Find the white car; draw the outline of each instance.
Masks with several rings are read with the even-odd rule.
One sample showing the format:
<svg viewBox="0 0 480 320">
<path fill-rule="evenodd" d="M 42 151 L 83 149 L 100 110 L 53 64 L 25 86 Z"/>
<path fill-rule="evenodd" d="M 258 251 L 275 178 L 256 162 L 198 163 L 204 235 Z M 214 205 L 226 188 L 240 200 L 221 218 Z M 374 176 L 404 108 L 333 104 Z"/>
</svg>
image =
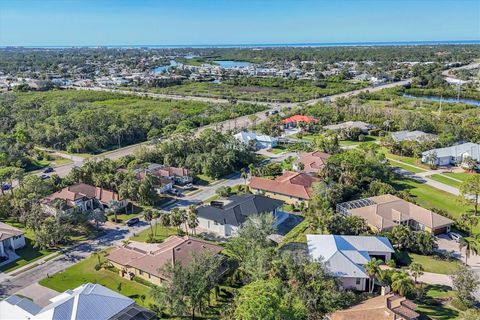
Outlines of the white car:
<svg viewBox="0 0 480 320">
<path fill-rule="evenodd" d="M 187 183 L 184 187 L 185 190 L 189 190 L 193 189 L 193 184 L 191 183 Z"/>
<path fill-rule="evenodd" d="M 463 237 L 457 233 L 451 232 L 450 231 L 449 235 L 451 239 L 457 241 L 457 242 Z"/>
</svg>

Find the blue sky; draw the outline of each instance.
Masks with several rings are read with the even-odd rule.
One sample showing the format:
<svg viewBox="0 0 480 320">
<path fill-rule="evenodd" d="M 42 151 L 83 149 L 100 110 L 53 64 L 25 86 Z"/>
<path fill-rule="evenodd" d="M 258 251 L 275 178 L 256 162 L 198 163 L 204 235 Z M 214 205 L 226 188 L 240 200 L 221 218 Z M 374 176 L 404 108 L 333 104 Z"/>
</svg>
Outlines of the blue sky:
<svg viewBox="0 0 480 320">
<path fill-rule="evenodd" d="M 0 45 L 62 46 L 75 45 L 179 45 L 287 43 L 363 42 L 403 41 L 480 40 L 480 0 L 256 0 L 130 0 L 0 0 Z"/>
</svg>

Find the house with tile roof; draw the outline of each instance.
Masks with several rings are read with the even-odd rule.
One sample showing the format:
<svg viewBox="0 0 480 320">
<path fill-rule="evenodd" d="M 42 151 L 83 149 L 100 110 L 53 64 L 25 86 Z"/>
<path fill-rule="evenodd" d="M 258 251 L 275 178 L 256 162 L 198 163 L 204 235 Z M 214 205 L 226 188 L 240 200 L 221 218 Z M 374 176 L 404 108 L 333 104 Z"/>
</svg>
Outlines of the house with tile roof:
<svg viewBox="0 0 480 320">
<path fill-rule="evenodd" d="M 337 212 L 342 214 L 358 216 L 366 220 L 371 229 L 378 231 L 386 231 L 399 224 L 408 226 L 414 230 L 424 230 L 436 235 L 449 232 L 450 228 L 454 221 L 441 215 L 395 196 L 390 194 L 377 196 L 343 203 L 337 205 Z"/>
<path fill-rule="evenodd" d="M 249 184 L 251 192 L 262 195 L 281 200 L 289 204 L 297 204 L 301 202 L 305 203 L 310 200 L 313 195 L 313 185 L 321 180 L 321 179 L 302 172 L 285 171 L 282 175 L 275 178 L 276 179 L 271 179 L 260 177 L 252 177 Z"/>
<path fill-rule="evenodd" d="M 229 237 L 235 235 L 238 229 L 250 216 L 259 214 L 270 213 L 277 219 L 285 214 L 279 209 L 285 202 L 260 195 L 247 194 L 228 197 L 225 201 L 212 201 L 210 205 L 198 206 L 197 211 L 199 224 L 198 228 L 223 237 Z"/>
<path fill-rule="evenodd" d="M 161 243 L 146 243 L 131 241 L 127 246 L 119 246 L 108 254 L 107 258 L 107 262 L 111 265 L 119 269 L 120 276 L 131 279 L 134 275 L 154 284 L 159 285 L 168 279 L 160 270 L 168 264 L 180 263 L 185 266 L 191 262 L 194 254 L 210 253 L 211 254 L 219 254 L 224 248 L 201 239 L 188 236 L 171 236 Z"/>
<path fill-rule="evenodd" d="M 414 320 L 419 319 L 420 314 L 415 311 L 418 307 L 416 304 L 402 296 L 390 293 L 385 295 L 381 295 L 364 301 L 354 306 L 344 310 L 339 310 L 327 316 L 327 320 L 373 320 L 371 319 L 380 320 Z"/>
<path fill-rule="evenodd" d="M 13 295 L 0 302 L 0 319 L 18 319 L 41 320 L 62 320 L 66 319 L 73 320 L 152 320 L 157 318 L 155 313 L 137 305 L 134 300 L 101 285 L 88 283 L 80 286 L 72 290 L 68 290 L 49 300 L 51 303 L 46 306 L 42 307 L 28 299 L 20 296 Z"/>
<path fill-rule="evenodd" d="M 4 223 L 0 221 L 0 257 L 8 258 L 14 255 L 15 250 L 25 247 L 25 241 L 24 232 L 19 229 Z"/>
<path fill-rule="evenodd" d="M 331 235 L 306 235 L 307 240 L 308 252 L 312 259 L 323 262 L 328 271 L 341 282 L 343 288 L 363 291 L 367 290 L 367 286 L 369 277 L 363 266 L 369 262 L 373 257 L 385 261 L 391 258 L 391 254 L 395 252 L 390 242 L 386 237 L 372 236 L 353 236 Z"/>
<path fill-rule="evenodd" d="M 308 174 L 312 175 L 316 175 L 325 165 L 327 160 L 330 156 L 330 154 L 324 152 L 316 151 L 312 151 L 314 152 L 302 153 L 300 154 L 298 159 L 293 163 L 293 170 L 298 171 Z"/>
<path fill-rule="evenodd" d="M 128 200 L 120 197 L 116 192 L 107 190 L 102 188 L 82 183 L 79 183 L 74 185 L 66 187 L 42 199 L 41 204 L 46 211 L 54 215 L 56 214 L 58 210 L 62 210 L 65 212 L 70 212 L 77 208 L 82 211 L 86 211 L 98 208 L 105 211 L 111 204 L 114 201 L 118 203 L 120 208 L 124 208 L 128 204 Z"/>
</svg>

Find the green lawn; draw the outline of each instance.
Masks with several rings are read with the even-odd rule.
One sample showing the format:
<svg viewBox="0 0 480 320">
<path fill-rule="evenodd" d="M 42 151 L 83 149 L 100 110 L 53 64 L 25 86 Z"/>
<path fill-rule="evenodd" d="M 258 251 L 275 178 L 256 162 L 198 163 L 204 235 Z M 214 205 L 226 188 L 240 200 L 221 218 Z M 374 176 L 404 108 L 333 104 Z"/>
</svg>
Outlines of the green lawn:
<svg viewBox="0 0 480 320">
<path fill-rule="evenodd" d="M 440 260 L 434 256 L 428 256 L 411 253 L 405 251 L 401 251 L 394 254 L 397 261 L 402 267 L 407 268 L 411 263 L 415 262 L 419 263 L 424 267 L 424 271 L 434 273 L 445 274 L 449 275 L 454 273 L 461 264 L 460 262 L 455 260 L 451 261 Z"/>
<path fill-rule="evenodd" d="M 467 178 L 473 176 L 471 175 L 475 175 L 475 173 L 460 173 L 446 172 L 442 173 L 442 174 L 453 178 L 458 180 L 465 181 Z"/>
<path fill-rule="evenodd" d="M 158 226 L 156 230 L 156 236 L 154 237 L 156 241 L 161 242 L 168 237 L 168 236 L 177 234 L 177 229 L 173 227 L 164 227 Z M 151 233 L 150 228 L 146 229 L 140 233 L 130 238 L 132 240 L 142 242 L 146 242 L 150 233 Z M 155 234 L 155 225 L 153 224 L 152 226 Z"/>
<path fill-rule="evenodd" d="M 391 159 L 388 160 L 390 160 L 390 164 L 394 167 L 398 167 L 404 170 L 414 173 L 420 173 L 425 172 L 427 171 L 416 167 L 412 167 L 412 166 L 402 162 L 398 162 Z"/>
<path fill-rule="evenodd" d="M 139 304 L 147 307 L 153 300 L 150 295 L 150 288 L 134 281 L 130 281 L 121 277 L 112 271 L 102 269 L 98 271 L 94 270 L 97 263 L 97 257 L 92 256 L 68 268 L 64 271 L 44 279 L 39 282 L 43 286 L 50 288 L 59 292 L 63 292 L 69 289 L 73 289 L 85 283 L 97 283 L 109 288 L 135 300 Z M 146 299 L 142 300 L 140 295 L 145 295 Z"/>
<path fill-rule="evenodd" d="M 283 146 L 279 146 L 272 148 L 270 151 L 270 152 L 275 154 L 279 154 L 283 153 L 287 151 L 285 147 Z"/>
<path fill-rule="evenodd" d="M 10 220 L 8 221 L 3 221 L 8 224 L 23 230 L 24 230 L 25 234 L 25 240 L 26 244 L 24 248 L 15 251 L 21 257 L 14 261 L 4 265 L 0 267 L 0 272 L 10 272 L 14 270 L 24 266 L 39 259 L 55 252 L 54 250 L 39 250 L 33 247 L 34 241 L 33 243 L 34 235 L 32 230 L 26 230 L 23 228 L 23 224 Z"/>
<path fill-rule="evenodd" d="M 293 242 L 306 243 L 306 234 L 313 234 L 317 233 L 313 231 L 310 227 L 307 220 L 305 219 L 297 225 L 291 230 L 286 234 L 281 243 L 280 246 L 282 246 L 288 243 Z"/>
<path fill-rule="evenodd" d="M 459 188 L 461 184 L 462 183 L 457 181 L 441 175 L 439 174 L 433 174 L 435 175 L 427 176 L 427 177 L 438 182 L 454 187 L 457 188 Z"/>
<path fill-rule="evenodd" d="M 450 288 L 445 286 L 435 285 L 428 285 L 425 287 L 426 291 L 426 299 L 423 301 L 415 301 L 418 305 L 417 312 L 422 314 L 422 319 L 447 320 L 453 319 L 457 319 L 460 313 L 457 309 L 452 306 L 449 302 L 454 296 L 454 291 Z"/>
</svg>

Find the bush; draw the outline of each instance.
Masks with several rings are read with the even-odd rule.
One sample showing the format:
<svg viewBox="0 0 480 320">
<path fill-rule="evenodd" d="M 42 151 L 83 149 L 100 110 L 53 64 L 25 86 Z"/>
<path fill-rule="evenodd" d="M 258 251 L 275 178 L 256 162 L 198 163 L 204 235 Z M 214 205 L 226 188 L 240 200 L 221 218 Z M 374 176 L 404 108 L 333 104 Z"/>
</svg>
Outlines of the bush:
<svg viewBox="0 0 480 320">
<path fill-rule="evenodd" d="M 392 268 L 396 268 L 396 263 L 394 259 L 389 259 L 386 261 L 386 265 Z"/>
<path fill-rule="evenodd" d="M 94 268 L 95 268 L 96 271 L 99 271 L 102 267 L 102 265 L 97 263 Z"/>
</svg>

